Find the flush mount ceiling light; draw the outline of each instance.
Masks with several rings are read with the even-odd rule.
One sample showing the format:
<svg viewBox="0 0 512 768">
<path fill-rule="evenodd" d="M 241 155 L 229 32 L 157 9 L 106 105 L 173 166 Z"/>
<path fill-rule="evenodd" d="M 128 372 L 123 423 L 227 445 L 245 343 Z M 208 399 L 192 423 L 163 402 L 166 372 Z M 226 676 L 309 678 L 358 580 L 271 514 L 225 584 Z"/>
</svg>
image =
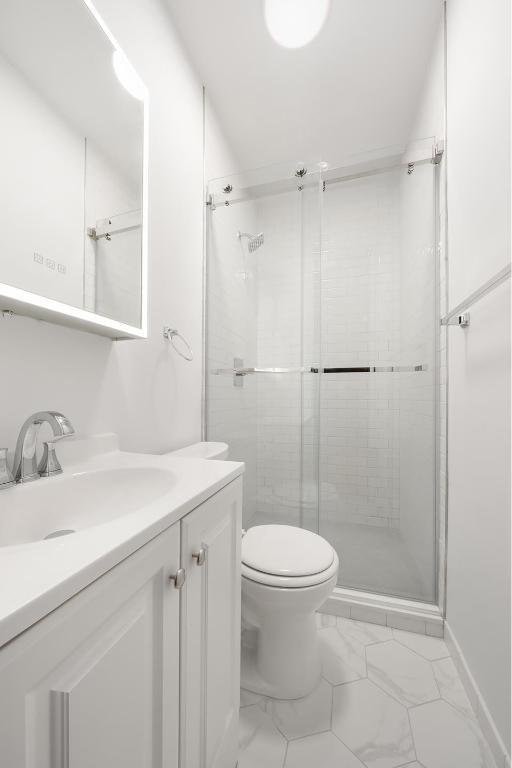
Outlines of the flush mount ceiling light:
<svg viewBox="0 0 512 768">
<path fill-rule="evenodd" d="M 330 5 L 330 0 L 264 0 L 264 14 L 268 31 L 277 43 L 284 47 L 293 49 L 305 46 L 315 38 L 322 28 L 326 20 Z"/>
<path fill-rule="evenodd" d="M 136 72 L 124 54 L 119 50 L 114 50 L 112 57 L 112 63 L 117 78 L 123 87 L 135 98 L 142 101 L 144 99 L 145 89 L 143 84 Z"/>
</svg>

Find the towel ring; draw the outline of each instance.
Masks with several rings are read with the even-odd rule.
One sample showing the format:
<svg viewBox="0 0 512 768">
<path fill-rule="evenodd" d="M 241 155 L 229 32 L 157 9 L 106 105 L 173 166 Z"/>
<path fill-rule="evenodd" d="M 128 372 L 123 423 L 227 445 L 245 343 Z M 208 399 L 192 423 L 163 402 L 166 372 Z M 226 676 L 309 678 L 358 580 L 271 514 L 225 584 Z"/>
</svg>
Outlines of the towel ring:
<svg viewBox="0 0 512 768">
<path fill-rule="evenodd" d="M 163 336 L 166 340 L 170 341 L 175 351 L 183 358 L 188 361 L 193 361 L 193 352 L 191 347 L 187 340 L 175 329 L 173 329 L 169 326 L 163 326 Z M 176 338 L 180 339 L 182 343 L 186 348 L 186 352 L 182 351 L 176 345 L 174 339 Z"/>
</svg>

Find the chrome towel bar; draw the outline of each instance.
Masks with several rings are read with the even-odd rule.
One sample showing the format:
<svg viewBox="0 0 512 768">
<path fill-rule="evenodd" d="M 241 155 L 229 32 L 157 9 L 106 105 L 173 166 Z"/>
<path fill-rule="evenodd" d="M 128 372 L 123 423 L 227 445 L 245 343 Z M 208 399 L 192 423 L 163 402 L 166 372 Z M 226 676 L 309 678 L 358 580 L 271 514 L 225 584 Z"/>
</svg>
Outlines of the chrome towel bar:
<svg viewBox="0 0 512 768">
<path fill-rule="evenodd" d="M 219 369 L 214 369 L 210 372 L 214 375 L 229 375 L 241 377 L 253 374 L 282 374 L 305 373 L 323 373 L 327 374 L 350 373 L 385 373 L 418 372 L 427 371 L 429 367 L 425 364 L 411 365 L 407 366 L 393 365 L 382 365 L 365 364 L 365 365 L 337 367 L 327 367 L 321 368 L 317 367 L 287 368 L 267 368 L 245 367 L 238 367 Z"/>
<path fill-rule="evenodd" d="M 467 310 L 474 304 L 492 291 L 510 277 L 511 273 L 511 264 L 509 263 L 479 288 L 468 296 L 446 315 L 441 318 L 441 325 L 457 325 L 460 327 L 468 327 L 470 324 L 470 316 Z"/>
</svg>

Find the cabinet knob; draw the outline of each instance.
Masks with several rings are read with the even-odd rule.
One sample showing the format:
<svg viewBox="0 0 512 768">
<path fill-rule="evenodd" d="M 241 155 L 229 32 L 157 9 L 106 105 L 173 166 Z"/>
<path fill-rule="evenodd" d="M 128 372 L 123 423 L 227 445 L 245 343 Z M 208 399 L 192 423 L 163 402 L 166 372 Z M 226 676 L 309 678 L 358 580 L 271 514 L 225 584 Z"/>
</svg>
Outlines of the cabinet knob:
<svg viewBox="0 0 512 768">
<path fill-rule="evenodd" d="M 192 554 L 192 556 L 197 562 L 197 566 L 201 566 L 205 563 L 206 557 L 206 549 L 202 547 L 201 547 L 198 552 Z"/>
<path fill-rule="evenodd" d="M 175 589 L 181 589 L 185 582 L 186 574 L 185 569 L 179 568 L 175 574 L 170 576 L 169 579 L 174 585 Z"/>
</svg>

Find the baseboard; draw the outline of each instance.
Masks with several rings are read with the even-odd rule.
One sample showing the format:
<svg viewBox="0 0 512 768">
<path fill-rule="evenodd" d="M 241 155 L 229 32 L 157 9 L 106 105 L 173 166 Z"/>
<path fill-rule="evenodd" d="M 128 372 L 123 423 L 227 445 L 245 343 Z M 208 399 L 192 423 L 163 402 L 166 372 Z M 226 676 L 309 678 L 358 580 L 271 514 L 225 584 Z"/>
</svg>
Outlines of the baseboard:
<svg viewBox="0 0 512 768">
<path fill-rule="evenodd" d="M 510 757 L 498 731 L 484 699 L 472 674 L 462 651 L 447 621 L 445 623 L 445 640 L 458 672 L 481 728 L 496 761 L 497 768 L 510 768 Z"/>
<path fill-rule="evenodd" d="M 384 625 L 398 629 L 439 637 L 443 637 L 444 631 L 444 622 L 438 607 L 430 604 L 424 603 L 338 587 L 332 593 L 319 610 L 326 613 L 362 621 Z"/>
</svg>

